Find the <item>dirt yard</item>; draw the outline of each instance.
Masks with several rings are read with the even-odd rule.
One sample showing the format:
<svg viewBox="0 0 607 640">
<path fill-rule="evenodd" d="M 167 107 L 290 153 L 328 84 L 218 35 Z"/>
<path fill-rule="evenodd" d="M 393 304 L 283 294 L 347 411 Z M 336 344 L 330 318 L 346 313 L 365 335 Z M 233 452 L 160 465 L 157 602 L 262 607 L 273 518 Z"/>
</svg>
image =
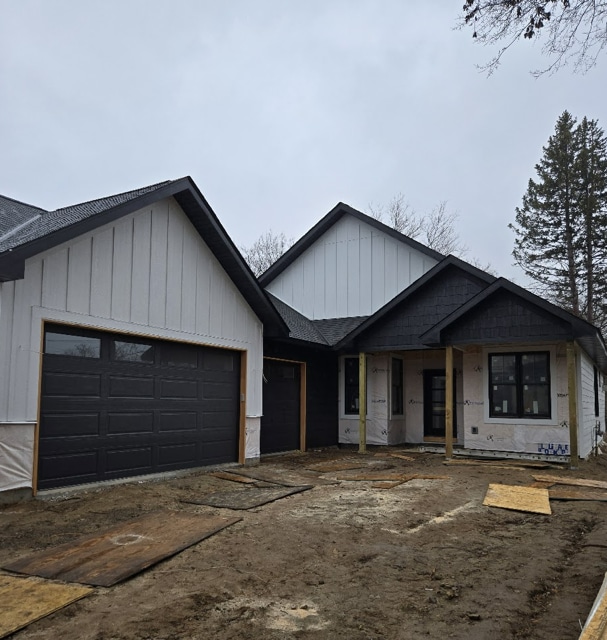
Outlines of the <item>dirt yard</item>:
<svg viewBox="0 0 607 640">
<path fill-rule="evenodd" d="M 352 450 L 330 449 L 265 459 L 255 470 L 296 481 L 306 474 L 315 488 L 244 512 L 183 502 L 218 491 L 246 490 L 250 487 L 201 472 L 180 477 L 68 492 L 0 508 L 0 565 L 158 509 L 243 517 L 242 521 L 112 588 L 104 588 L 12 635 L 18 639 L 81 640 L 256 639 L 409 639 L 426 638 L 564 640 L 577 638 L 607 569 L 607 502 L 551 501 L 553 515 L 539 515 L 481 506 L 489 483 L 529 485 L 533 474 L 544 473 L 607 480 L 607 454 L 590 460 L 575 471 L 498 468 L 494 466 L 444 465 L 442 455 L 390 449 L 415 460 L 390 457 L 376 449 L 363 457 Z M 391 488 L 376 488 L 372 481 L 334 479 L 372 471 L 449 476 L 445 479 L 415 479 Z M 322 473 L 307 468 L 334 459 L 366 465 L 363 469 Z"/>
</svg>

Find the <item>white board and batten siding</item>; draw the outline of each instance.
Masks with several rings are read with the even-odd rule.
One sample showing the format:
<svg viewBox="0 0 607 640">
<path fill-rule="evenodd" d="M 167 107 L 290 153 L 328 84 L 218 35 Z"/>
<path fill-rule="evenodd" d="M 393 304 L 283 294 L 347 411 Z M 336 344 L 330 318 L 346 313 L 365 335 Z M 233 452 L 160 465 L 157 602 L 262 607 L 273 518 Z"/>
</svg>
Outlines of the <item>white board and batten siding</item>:
<svg viewBox="0 0 607 640">
<path fill-rule="evenodd" d="M 246 456 L 259 456 L 259 426 L 262 407 L 261 392 L 263 345 L 262 324 L 174 199 L 168 198 L 27 260 L 24 279 L 0 284 L 0 424 L 34 424 L 37 419 L 43 320 L 47 320 L 145 336 L 247 351 L 247 431 Z"/>
<path fill-rule="evenodd" d="M 401 241 L 350 215 L 346 214 L 267 286 L 268 291 L 310 319 L 322 319 L 371 315 L 438 263 L 436 260 Z"/>
<path fill-rule="evenodd" d="M 605 430 L 605 392 L 603 375 L 597 370 L 598 382 L 598 403 L 599 415 L 597 416 L 595 410 L 595 369 L 592 361 L 585 352 L 579 351 L 578 378 L 580 382 L 578 390 L 578 445 L 580 457 L 584 458 L 590 455 L 603 438 L 596 433 Z"/>
</svg>

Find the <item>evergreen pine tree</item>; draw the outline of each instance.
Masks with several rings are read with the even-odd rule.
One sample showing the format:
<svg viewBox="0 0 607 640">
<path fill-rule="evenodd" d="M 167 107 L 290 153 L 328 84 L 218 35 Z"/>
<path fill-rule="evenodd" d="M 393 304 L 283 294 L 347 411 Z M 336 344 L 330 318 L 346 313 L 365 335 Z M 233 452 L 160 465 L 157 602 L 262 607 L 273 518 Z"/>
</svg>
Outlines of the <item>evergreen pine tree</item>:
<svg viewBox="0 0 607 640">
<path fill-rule="evenodd" d="M 605 297 L 607 291 L 607 141 L 597 122 L 586 118 L 577 126 L 574 118 L 566 110 L 558 119 L 554 133 L 543 150 L 543 155 L 536 167 L 538 181 L 530 180 L 521 207 L 516 209 L 515 225 L 508 225 L 516 234 L 513 256 L 518 264 L 534 282 L 537 293 L 601 327 L 607 320 Z"/>
</svg>

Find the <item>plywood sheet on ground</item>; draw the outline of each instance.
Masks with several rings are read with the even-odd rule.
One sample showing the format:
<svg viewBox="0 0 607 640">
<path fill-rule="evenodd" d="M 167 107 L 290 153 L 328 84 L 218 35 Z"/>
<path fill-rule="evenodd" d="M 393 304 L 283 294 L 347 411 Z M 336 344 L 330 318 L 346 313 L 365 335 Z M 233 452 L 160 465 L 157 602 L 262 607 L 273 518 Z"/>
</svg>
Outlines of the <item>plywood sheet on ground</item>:
<svg viewBox="0 0 607 640">
<path fill-rule="evenodd" d="M 607 492 L 590 489 L 570 489 L 558 487 L 558 488 L 549 489 L 549 495 L 550 499 L 559 500 L 578 500 L 607 502 Z"/>
<path fill-rule="evenodd" d="M 170 511 L 159 511 L 131 520 L 101 532 L 26 557 L 2 567 L 10 571 L 65 581 L 109 587 L 165 559 L 239 521 L 241 519 Z"/>
<path fill-rule="evenodd" d="M 544 489 L 527 487 L 496 484 L 490 484 L 482 505 L 497 507 L 519 511 L 546 514 L 551 514 L 548 490 Z"/>
<path fill-rule="evenodd" d="M 263 488 L 250 488 L 239 490 L 224 491 L 214 492 L 198 499 L 184 500 L 183 502 L 237 510 L 244 510 L 258 507 L 276 500 L 305 491 L 312 488 L 311 486 L 303 486 L 299 487 Z"/>
<path fill-rule="evenodd" d="M 562 484 L 576 486 L 590 487 L 602 489 L 607 489 L 607 481 L 591 480 L 576 478 L 546 475 L 534 475 L 533 478 L 538 481 L 545 482 L 551 482 L 557 484 Z"/>
<path fill-rule="evenodd" d="M 77 585 L 62 584 L 35 579 L 4 575 L 0 575 L 0 639 L 84 597 L 93 592 L 93 588 Z"/>
<path fill-rule="evenodd" d="M 321 478 L 315 473 L 311 472 L 286 470 L 282 471 L 272 471 L 265 469 L 261 469 L 257 468 L 241 468 L 233 470 L 232 473 L 248 477 L 260 481 L 287 487 L 298 487 L 310 485 L 316 486 L 319 485 L 332 485 L 337 483 L 333 480 Z"/>
<path fill-rule="evenodd" d="M 607 574 L 606 574 L 601 587 L 596 597 L 581 634 L 578 640 L 604 640 L 607 636 Z"/>
</svg>

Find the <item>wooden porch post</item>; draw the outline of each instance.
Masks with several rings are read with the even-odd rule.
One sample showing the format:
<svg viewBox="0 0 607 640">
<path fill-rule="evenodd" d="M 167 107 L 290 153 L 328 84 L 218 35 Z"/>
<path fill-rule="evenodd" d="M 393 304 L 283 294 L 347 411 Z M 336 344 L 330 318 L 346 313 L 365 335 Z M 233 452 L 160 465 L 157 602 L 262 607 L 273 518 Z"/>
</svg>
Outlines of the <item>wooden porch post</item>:
<svg viewBox="0 0 607 640">
<path fill-rule="evenodd" d="M 579 454 L 578 451 L 578 425 L 577 402 L 577 374 L 575 345 L 573 341 L 567 341 L 567 361 L 568 383 L 569 424 L 570 454 L 570 468 L 577 468 Z"/>
<path fill-rule="evenodd" d="M 366 453 L 366 404 L 366 354 L 360 351 L 359 356 L 359 453 Z"/>
<path fill-rule="evenodd" d="M 453 454 L 453 378 L 453 346 L 446 346 L 446 358 L 445 369 L 446 377 L 445 410 L 445 450 L 446 458 L 450 459 Z"/>
</svg>

